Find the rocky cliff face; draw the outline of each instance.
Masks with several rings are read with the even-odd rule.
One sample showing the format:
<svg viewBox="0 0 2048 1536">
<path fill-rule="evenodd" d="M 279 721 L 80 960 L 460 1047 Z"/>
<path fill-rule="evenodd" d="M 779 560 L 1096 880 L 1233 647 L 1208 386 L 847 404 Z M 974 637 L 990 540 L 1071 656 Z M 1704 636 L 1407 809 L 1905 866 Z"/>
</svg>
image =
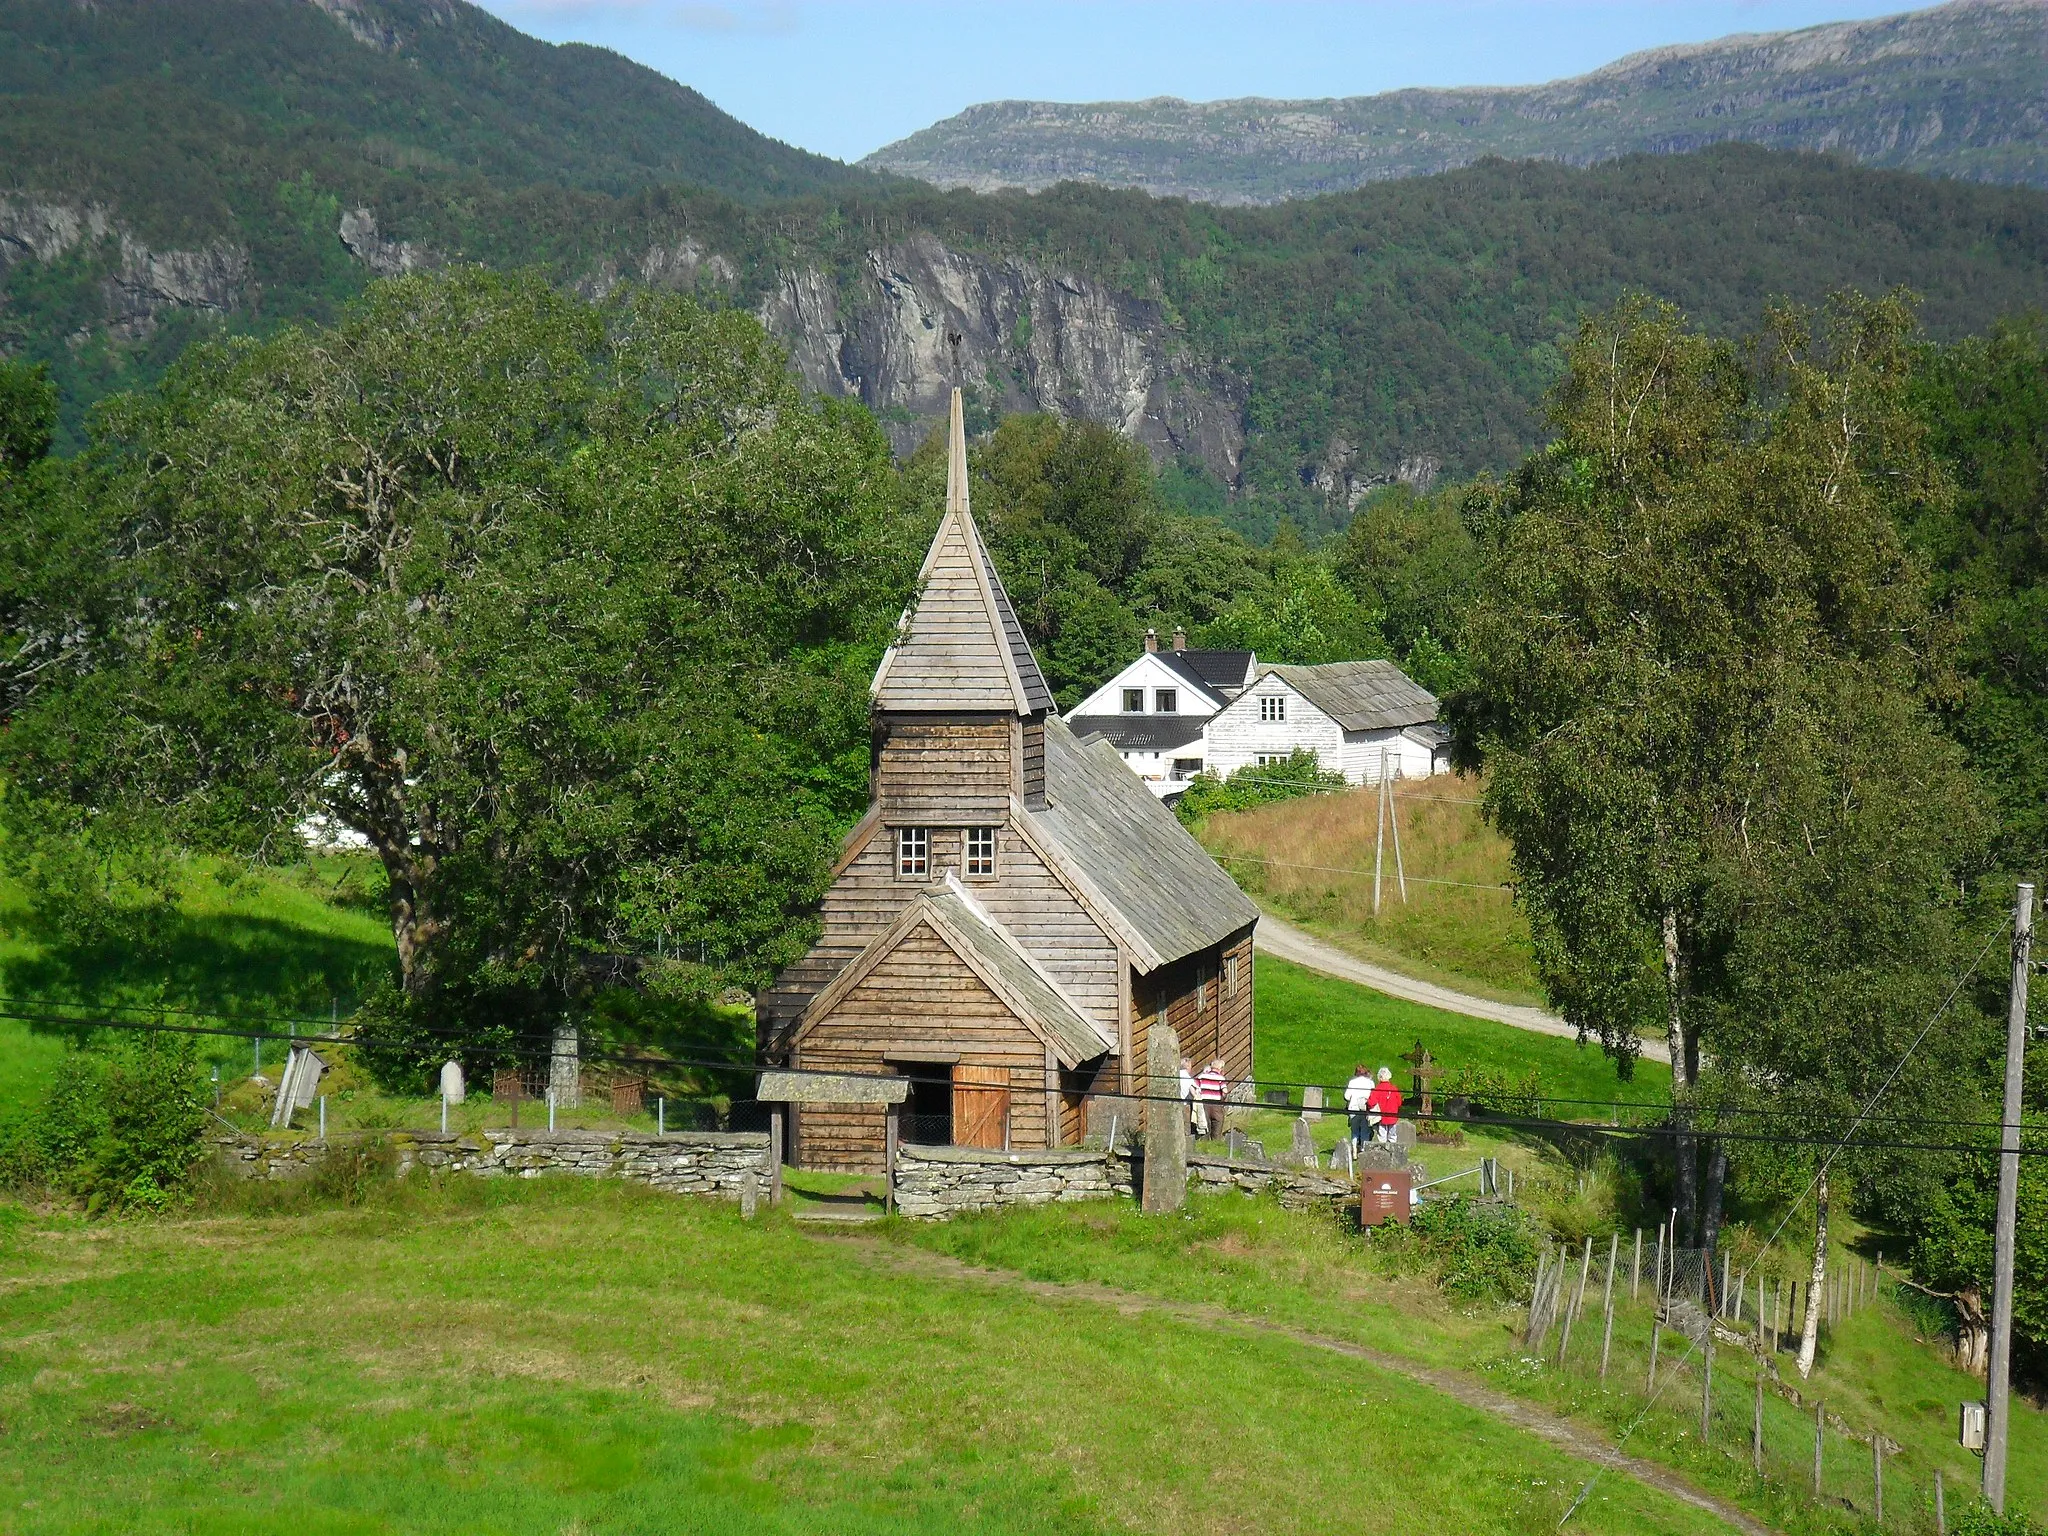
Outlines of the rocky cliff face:
<svg viewBox="0 0 2048 1536">
<path fill-rule="evenodd" d="M 1011 101 L 982 104 L 871 154 L 862 164 L 950 186 L 1037 189 L 1074 179 L 1228 204 L 1267 203 L 1455 168 L 1489 154 L 1586 164 L 1636 152 L 1679 153 L 1730 140 L 1845 153 L 1873 165 L 2048 187 L 2048 5 L 2039 0 L 1958 0 L 1950 4 L 1897 16 L 1645 51 L 1578 78 L 1531 87 L 1395 91 L 1372 97 L 1290 101 L 1256 99 L 1195 103 L 1175 99 L 1081 104 Z"/>
<path fill-rule="evenodd" d="M 951 387 L 960 383 L 982 406 L 1001 411 L 1037 410 L 1114 425 L 1162 460 L 1188 454 L 1228 483 L 1238 480 L 1244 443 L 1245 388 L 1239 380 L 1194 358 L 1180 342 L 1157 304 L 1018 257 L 988 257 L 951 249 L 927 234 L 868 251 L 858 277 L 843 285 L 817 269 L 785 270 L 760 307 L 760 319 L 787 345 L 804 384 L 815 391 L 858 398 L 881 417 L 899 454 L 914 448 L 943 414 Z"/>
<path fill-rule="evenodd" d="M 104 206 L 61 199 L 0 195 L 0 271 L 23 261 L 53 262 L 83 248 L 101 248 L 107 273 L 100 283 L 106 325 L 116 336 L 132 340 L 148 335 L 166 311 L 187 308 L 221 316 L 246 304 L 251 284 L 249 252 L 237 242 L 217 241 L 198 249 L 153 249 L 122 228 Z"/>
</svg>

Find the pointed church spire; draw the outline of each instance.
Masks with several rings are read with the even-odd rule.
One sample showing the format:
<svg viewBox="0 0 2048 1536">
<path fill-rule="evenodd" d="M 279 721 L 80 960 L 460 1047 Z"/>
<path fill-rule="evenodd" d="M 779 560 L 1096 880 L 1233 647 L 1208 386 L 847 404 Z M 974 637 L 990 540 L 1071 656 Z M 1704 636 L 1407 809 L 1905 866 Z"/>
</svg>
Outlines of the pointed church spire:
<svg viewBox="0 0 2048 1536">
<path fill-rule="evenodd" d="M 956 387 L 951 393 L 948 447 L 948 472 L 946 506 L 947 515 L 969 515 L 968 475 L 962 391 Z"/>
<path fill-rule="evenodd" d="M 896 643 L 884 657 L 872 687 L 876 709 L 886 712 L 1006 711 L 1031 718 L 1051 710 L 1052 697 L 970 513 L 962 392 L 956 387 L 951 395 L 946 508 L 919 576 L 919 594 L 904 620 Z"/>
</svg>

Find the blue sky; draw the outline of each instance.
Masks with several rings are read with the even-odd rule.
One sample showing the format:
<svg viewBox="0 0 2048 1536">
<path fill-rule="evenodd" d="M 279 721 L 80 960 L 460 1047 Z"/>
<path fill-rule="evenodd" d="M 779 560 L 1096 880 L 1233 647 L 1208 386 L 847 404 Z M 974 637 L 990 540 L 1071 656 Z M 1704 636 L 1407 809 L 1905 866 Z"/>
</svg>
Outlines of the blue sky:
<svg viewBox="0 0 2048 1536">
<path fill-rule="evenodd" d="M 1645 47 L 1897 12 L 1901 5 L 1839 0 L 1547 0 L 1234 0 L 951 0 L 714 0 L 483 0 L 485 7 L 534 36 L 606 45 L 696 88 L 749 125 L 789 142 L 849 161 L 977 102 L 1007 98 L 1089 101 L 1172 95 L 1198 100 L 1247 95 L 1302 97 L 1366 94 L 1405 86 L 1531 83 L 1576 74 Z"/>
</svg>

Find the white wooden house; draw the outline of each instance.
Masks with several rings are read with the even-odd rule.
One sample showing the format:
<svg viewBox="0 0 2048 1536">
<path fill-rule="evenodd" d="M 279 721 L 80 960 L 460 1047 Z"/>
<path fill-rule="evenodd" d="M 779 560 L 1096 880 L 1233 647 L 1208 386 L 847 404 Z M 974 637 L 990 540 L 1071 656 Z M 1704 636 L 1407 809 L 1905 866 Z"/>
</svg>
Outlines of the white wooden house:
<svg viewBox="0 0 2048 1536">
<path fill-rule="evenodd" d="M 1244 690 L 1205 723 L 1202 747 L 1206 771 L 1222 776 L 1283 760 L 1301 749 L 1314 749 L 1324 769 L 1342 772 L 1351 784 L 1373 784 L 1382 777 L 1417 778 L 1447 770 L 1449 733 L 1438 721 L 1438 700 L 1389 661 L 1375 660 L 1308 666 L 1266 666 Z"/>
<path fill-rule="evenodd" d="M 1204 728 L 1257 674 L 1257 661 L 1253 652 L 1188 649 L 1184 631 L 1175 631 L 1170 649 L 1161 649 L 1156 631 L 1147 631 L 1145 652 L 1084 700 L 1066 719 L 1078 738 L 1099 737 L 1109 742 L 1128 766 L 1162 799 L 1176 793 L 1205 766 Z"/>
</svg>

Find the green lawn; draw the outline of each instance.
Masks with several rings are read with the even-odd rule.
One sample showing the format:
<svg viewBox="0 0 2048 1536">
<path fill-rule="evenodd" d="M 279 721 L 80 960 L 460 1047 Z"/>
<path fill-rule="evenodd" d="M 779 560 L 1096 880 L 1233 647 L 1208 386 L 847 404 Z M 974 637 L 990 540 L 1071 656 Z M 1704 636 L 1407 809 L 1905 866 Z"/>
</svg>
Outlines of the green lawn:
<svg viewBox="0 0 2048 1536">
<path fill-rule="evenodd" d="M 1669 1067 L 1639 1060 L 1631 1082 L 1620 1082 L 1614 1065 L 1594 1043 L 1587 1046 L 1405 1001 L 1262 954 L 1257 959 L 1255 978 L 1256 1074 L 1262 1083 L 1342 1085 L 1358 1061 L 1394 1066 L 1405 1088 L 1408 1065 L 1398 1059 L 1420 1040 L 1448 1072 L 1466 1066 L 1503 1071 L 1517 1079 L 1534 1070 L 1546 1096 L 1594 1101 L 1669 1102 Z"/>
<path fill-rule="evenodd" d="M 1367 1483 L 1392 1490 L 1389 1531 L 1535 1534 L 1553 1529 L 1588 1469 L 1541 1441 L 1406 1379 L 1299 1345 L 903 1269 L 842 1238 L 815 1238 L 775 1212 L 744 1225 L 731 1209 L 614 1185 L 563 1180 L 385 1192 L 365 1208 L 93 1224 L 0 1210 L 0 1532 L 1157 1532 L 1357 1532 Z M 1704 1532 L 1716 1524 L 1663 1496 L 1611 1477 L 1573 1523 L 1591 1532 Z"/>
<path fill-rule="evenodd" d="M 370 896 L 375 874 L 364 858 L 327 857 L 282 870 L 249 872 L 216 861 L 193 861 L 182 869 L 178 909 L 143 929 L 96 938 L 76 938 L 39 919 L 18 884 L 0 879 L 0 1010 L 15 1013 L 158 1007 L 233 1019 L 301 1018 L 322 1020 L 351 1011 L 363 988 L 388 964 L 393 944 L 388 922 Z M 0 1020 L 0 1112 L 36 1098 L 62 1050 L 62 1035 L 16 1019 Z M 255 1051 L 247 1040 L 202 1039 L 201 1060 L 221 1067 L 224 1079 L 250 1071 Z M 263 1059 L 274 1067 L 282 1058 L 282 1041 L 266 1044 Z"/>
<path fill-rule="evenodd" d="M 1403 1262 L 1374 1256 L 1367 1241 L 1316 1215 L 1282 1211 L 1269 1202 L 1226 1198 L 1199 1203 L 1188 1216 L 1167 1222 L 1141 1216 L 1129 1205 L 1048 1208 L 961 1217 L 943 1225 L 894 1228 L 898 1240 L 936 1249 L 968 1262 L 1062 1283 L 1090 1282 L 1186 1302 L 1207 1303 L 1477 1376 L 1498 1390 L 1534 1400 L 1595 1427 L 1636 1455 L 1669 1465 L 1788 1533 L 1867 1531 L 1872 1487 L 1869 1446 L 1830 1428 L 1824 1469 L 1826 1502 L 1818 1507 L 1807 1496 L 1813 1441 L 1813 1413 L 1775 1392 L 1766 1395 L 1766 1478 L 1751 1474 L 1748 1450 L 1753 1370 L 1743 1350 L 1717 1348 L 1714 1437 L 1700 1443 L 1701 1370 L 1697 1354 L 1686 1360 L 1684 1340 L 1665 1335 L 1660 1363 L 1663 1391 L 1645 1411 L 1650 1318 L 1647 1281 L 1641 1299 L 1618 1308 L 1608 1381 L 1598 1380 L 1600 1269 L 1595 1266 L 1589 1323 L 1579 1330 L 1565 1368 L 1527 1358 L 1520 1339 L 1521 1309 L 1451 1302 Z M 1829 1333 L 1814 1379 L 1801 1385 L 1788 1355 L 1778 1355 L 1780 1375 L 1861 1434 L 1877 1428 L 1904 1448 L 1886 1466 L 1887 1529 L 1932 1532 L 1932 1472 L 1944 1471 L 1953 1521 L 1976 1487 L 1980 1463 L 1955 1443 L 1956 1404 L 1981 1395 L 1983 1385 L 1952 1369 L 1938 1349 L 1916 1342 L 1907 1317 L 1888 1303 L 1867 1308 Z M 2048 1520 L 2048 1415 L 2018 1399 L 2008 1483 L 2019 1509 Z"/>
</svg>

